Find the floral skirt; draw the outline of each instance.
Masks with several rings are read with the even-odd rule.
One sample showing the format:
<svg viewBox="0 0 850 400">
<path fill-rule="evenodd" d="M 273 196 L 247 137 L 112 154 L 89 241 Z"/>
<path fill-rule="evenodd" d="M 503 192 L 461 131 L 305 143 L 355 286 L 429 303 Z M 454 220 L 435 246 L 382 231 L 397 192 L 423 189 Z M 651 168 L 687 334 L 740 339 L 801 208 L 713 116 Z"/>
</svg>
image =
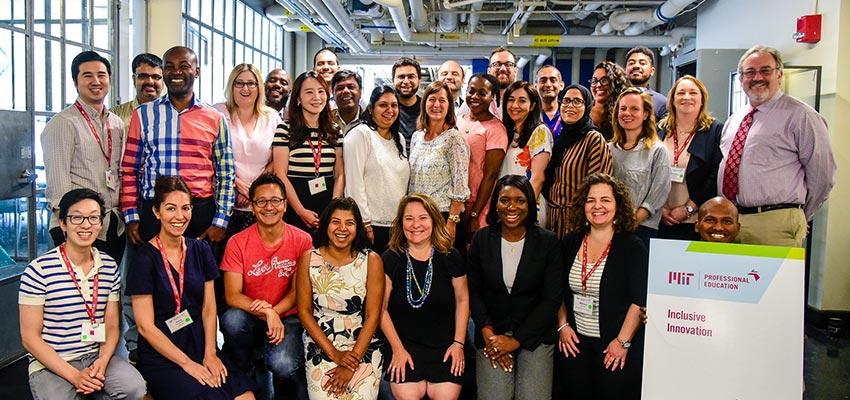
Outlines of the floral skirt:
<svg viewBox="0 0 850 400">
<path fill-rule="evenodd" d="M 355 372 L 349 384 L 347 393 L 339 397 L 331 397 L 321 386 L 329 379 L 326 373 L 330 370 L 337 367 L 337 364 L 317 354 L 317 345 L 309 339 L 306 345 L 305 353 L 307 356 L 306 371 L 309 399 L 314 400 L 373 400 L 377 399 L 380 384 L 382 355 L 380 350 L 370 348 L 359 367 Z"/>
</svg>

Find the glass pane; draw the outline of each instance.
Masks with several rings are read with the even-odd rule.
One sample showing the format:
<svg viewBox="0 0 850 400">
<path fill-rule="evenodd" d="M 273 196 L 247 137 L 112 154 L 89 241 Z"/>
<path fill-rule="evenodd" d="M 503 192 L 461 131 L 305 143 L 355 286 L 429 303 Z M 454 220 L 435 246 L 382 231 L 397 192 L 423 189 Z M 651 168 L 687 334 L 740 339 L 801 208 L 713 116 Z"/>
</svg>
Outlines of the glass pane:
<svg viewBox="0 0 850 400">
<path fill-rule="evenodd" d="M 253 25 L 254 35 L 252 36 L 248 36 L 248 45 L 259 47 L 262 46 L 262 35 L 264 31 L 264 26 L 262 18 L 258 13 L 252 12 L 252 17 L 250 18 L 254 21 Z"/>
<path fill-rule="evenodd" d="M 93 0 L 94 14 L 93 47 L 104 49 L 110 49 L 112 37 L 109 33 L 109 21 L 111 16 L 110 9 L 109 0 Z"/>
<path fill-rule="evenodd" d="M 245 6 L 240 2 L 236 2 L 236 29 L 234 37 L 238 40 L 245 40 Z"/>
<path fill-rule="evenodd" d="M 186 6 L 187 4 L 186 10 L 186 14 L 194 18 L 200 18 L 200 12 L 199 8 L 201 0 L 185 0 Z"/>
<path fill-rule="evenodd" d="M 45 31 L 45 21 L 44 21 L 47 8 L 50 5 L 51 1 L 47 0 L 33 0 L 34 12 L 34 31 L 44 33 Z"/>
<path fill-rule="evenodd" d="M 89 1 L 85 0 L 65 0 L 65 17 L 66 39 L 75 42 L 84 43 L 88 43 L 89 17 Z M 60 2 L 54 2 L 53 7 L 58 9 Z M 60 31 L 56 30 L 51 34 L 58 36 Z"/>
<path fill-rule="evenodd" d="M 0 87 L 8 88 L 12 91 L 5 96 L 0 96 L 0 109 L 25 111 L 27 106 L 26 100 L 26 65 L 25 42 L 25 35 L 7 30 L 0 29 Z"/>
<path fill-rule="evenodd" d="M 207 1 L 200 3 L 200 21 L 205 24 L 212 25 L 214 24 L 212 18 L 212 10 L 214 6 L 213 1 Z"/>
<path fill-rule="evenodd" d="M 237 64 L 234 60 L 234 56 L 233 43 L 232 39 L 227 38 L 223 38 L 223 47 L 222 45 L 223 53 L 223 65 L 229 65 L 233 66 Z"/>
<path fill-rule="evenodd" d="M 68 105 L 73 103 L 77 98 L 78 94 L 70 71 L 73 58 L 83 51 L 87 50 L 74 45 L 66 44 L 65 47 L 65 63 L 67 72 L 67 75 L 58 75 L 56 79 L 61 79 L 66 76 L 65 83 L 65 102 L 56 106 L 53 111 L 60 111 Z M 58 56 L 53 60 L 60 60 Z"/>
<path fill-rule="evenodd" d="M 234 17 L 234 4 L 233 0 L 225 0 L 223 9 L 224 13 L 224 32 L 232 36 L 234 32 Z"/>
</svg>

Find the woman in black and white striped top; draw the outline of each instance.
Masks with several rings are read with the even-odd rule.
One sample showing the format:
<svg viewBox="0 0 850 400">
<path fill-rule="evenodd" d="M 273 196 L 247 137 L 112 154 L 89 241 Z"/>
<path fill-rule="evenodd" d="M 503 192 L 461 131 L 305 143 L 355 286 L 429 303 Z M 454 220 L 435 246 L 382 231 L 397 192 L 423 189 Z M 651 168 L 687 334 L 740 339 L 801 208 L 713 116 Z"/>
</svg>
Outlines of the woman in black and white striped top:
<svg viewBox="0 0 850 400">
<path fill-rule="evenodd" d="M 318 227 L 318 216 L 324 209 L 331 199 L 342 196 L 344 192 L 344 181 L 342 143 L 338 125 L 334 122 L 328 106 L 329 88 L 323 79 L 315 72 L 309 71 L 300 75 L 294 82 L 289 104 L 289 118 L 278 126 L 272 143 L 274 170 L 286 187 L 287 209 L 283 220 L 310 233 Z"/>
<path fill-rule="evenodd" d="M 569 213 L 567 222 L 571 232 L 563 240 L 564 259 L 569 268 L 564 280 L 569 290 L 565 290 L 564 303 L 558 313 L 559 350 L 563 354 L 558 363 L 559 385 L 555 389 L 556 398 L 639 399 L 643 344 L 640 319 L 640 307 L 645 306 L 648 258 L 647 250 L 634 233 L 637 223 L 627 188 L 613 177 L 605 174 L 595 174 L 588 177 L 579 189 Z"/>
</svg>

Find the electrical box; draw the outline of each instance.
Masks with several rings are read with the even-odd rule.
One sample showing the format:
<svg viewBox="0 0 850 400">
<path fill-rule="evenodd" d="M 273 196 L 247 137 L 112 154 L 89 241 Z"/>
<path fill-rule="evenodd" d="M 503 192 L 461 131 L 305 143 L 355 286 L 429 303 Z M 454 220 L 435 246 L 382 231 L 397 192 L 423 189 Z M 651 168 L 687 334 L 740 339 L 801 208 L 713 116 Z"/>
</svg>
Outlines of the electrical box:
<svg viewBox="0 0 850 400">
<path fill-rule="evenodd" d="M 798 43 L 818 43 L 821 39 L 822 15 L 818 14 L 806 15 L 800 16 L 797 20 L 797 27 L 796 32 L 793 36 Z"/>
</svg>

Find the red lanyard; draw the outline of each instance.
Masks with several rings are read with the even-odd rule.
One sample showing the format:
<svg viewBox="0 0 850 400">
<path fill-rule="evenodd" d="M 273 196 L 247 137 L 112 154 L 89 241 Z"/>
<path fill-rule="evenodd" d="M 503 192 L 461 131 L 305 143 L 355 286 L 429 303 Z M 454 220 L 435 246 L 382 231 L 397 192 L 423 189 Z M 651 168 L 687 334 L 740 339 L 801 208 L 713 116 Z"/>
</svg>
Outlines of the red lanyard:
<svg viewBox="0 0 850 400">
<path fill-rule="evenodd" d="M 678 161 L 679 157 L 687 148 L 690 142 L 694 136 L 696 132 L 696 127 L 693 129 L 686 139 L 682 147 L 679 149 L 678 142 L 678 134 L 675 126 L 672 131 L 673 140 L 674 144 L 674 154 L 673 165 L 678 167 Z"/>
<path fill-rule="evenodd" d="M 110 132 L 110 125 L 107 117 L 106 126 L 106 131 L 108 146 L 108 153 L 104 152 L 102 143 L 101 139 L 96 130 L 89 116 L 85 111 L 78 101 L 74 102 L 76 107 L 85 119 L 90 128 L 90 129 L 96 140 L 102 153 L 106 159 L 107 163 L 107 167 L 111 167 L 111 160 L 113 148 L 113 143 L 112 138 Z"/>
<path fill-rule="evenodd" d="M 180 261 L 179 278 L 179 291 L 175 282 L 167 257 L 165 249 L 158 234 L 156 237 L 156 241 L 162 256 L 165 270 L 172 288 L 173 293 L 176 305 L 176 309 L 175 314 L 179 314 L 181 310 L 181 301 L 184 288 L 184 279 L 186 274 L 184 269 L 186 250 L 185 243 L 181 243 L 181 248 L 182 252 Z"/>
<path fill-rule="evenodd" d="M 97 309 L 99 282 L 99 273 L 95 274 L 93 286 L 93 298 L 91 302 L 91 308 L 83 293 L 75 273 L 73 270 L 72 265 L 65 251 L 64 243 L 59 246 L 59 252 L 77 290 L 83 298 L 85 308 L 90 320 L 93 325 L 96 324 L 95 314 Z"/>
<path fill-rule="evenodd" d="M 560 115 L 560 111 L 558 111 L 555 116 L 555 122 L 551 129 L 551 132 L 554 136 L 558 130 L 562 121 Z"/>
<path fill-rule="evenodd" d="M 585 236 L 583 240 L 582 247 L 582 274 L 581 278 L 583 292 L 586 292 L 587 288 L 587 281 L 600 265 L 602 261 L 606 258 L 611 246 L 611 241 L 609 240 L 607 247 L 599 258 L 595 263 L 592 268 L 588 273 L 587 270 L 587 236 Z"/>
<path fill-rule="evenodd" d="M 319 175 L 319 171 L 321 163 L 322 153 L 322 142 L 321 134 L 318 135 L 318 149 L 317 151 L 312 142 L 311 137 L 308 137 L 307 140 L 314 158 L 315 172 L 316 177 L 320 176 Z"/>
</svg>

